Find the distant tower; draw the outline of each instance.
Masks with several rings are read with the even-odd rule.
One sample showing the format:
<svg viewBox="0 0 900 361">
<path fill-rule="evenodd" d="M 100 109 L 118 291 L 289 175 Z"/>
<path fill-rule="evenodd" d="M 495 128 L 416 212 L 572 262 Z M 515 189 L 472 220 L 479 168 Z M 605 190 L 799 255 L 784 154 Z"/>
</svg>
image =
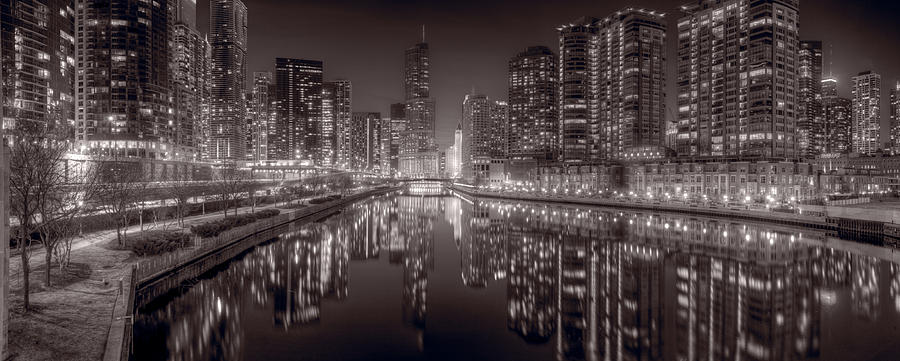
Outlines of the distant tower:
<svg viewBox="0 0 900 361">
<path fill-rule="evenodd" d="M 880 132 L 881 88 L 882 84 L 880 75 L 870 71 L 866 71 L 853 78 L 852 97 L 852 114 L 853 119 L 852 126 L 852 151 L 859 154 L 872 155 L 880 148 Z"/>
<path fill-rule="evenodd" d="M 351 127 L 352 108 L 351 101 L 352 85 L 349 80 L 336 80 L 336 81 L 324 83 L 322 96 L 323 108 L 323 122 L 333 122 L 333 130 L 334 134 L 332 142 L 333 164 L 337 167 L 344 169 L 348 169 L 350 160 L 350 154 L 354 146 L 352 142 L 350 131 Z"/>
<path fill-rule="evenodd" d="M 824 139 L 824 121 L 822 113 L 822 70 L 823 66 L 822 41 L 801 41 L 799 58 L 800 62 L 798 74 L 799 78 L 799 115 L 797 129 L 801 156 L 805 158 L 813 158 L 821 153 L 824 149 L 823 143 Z"/>
</svg>

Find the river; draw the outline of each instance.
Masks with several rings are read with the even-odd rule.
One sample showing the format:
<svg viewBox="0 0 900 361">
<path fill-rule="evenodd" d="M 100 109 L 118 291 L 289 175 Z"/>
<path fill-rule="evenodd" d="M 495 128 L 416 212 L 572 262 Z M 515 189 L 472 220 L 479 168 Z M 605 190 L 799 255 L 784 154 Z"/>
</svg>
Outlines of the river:
<svg viewBox="0 0 900 361">
<path fill-rule="evenodd" d="M 900 267 L 892 250 L 832 239 L 810 230 L 681 215 L 467 198 L 446 194 L 421 195 L 407 191 L 361 201 L 318 223 L 286 226 L 279 238 L 256 248 L 176 292 L 141 309 L 135 318 L 134 360 L 643 360 L 676 360 L 889 359 L 900 353 Z"/>
</svg>

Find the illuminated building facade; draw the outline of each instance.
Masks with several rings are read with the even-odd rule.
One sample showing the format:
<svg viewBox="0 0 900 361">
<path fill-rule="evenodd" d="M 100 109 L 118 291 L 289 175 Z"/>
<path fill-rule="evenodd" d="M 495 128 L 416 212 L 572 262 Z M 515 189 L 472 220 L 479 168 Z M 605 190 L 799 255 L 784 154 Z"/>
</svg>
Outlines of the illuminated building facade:
<svg viewBox="0 0 900 361">
<path fill-rule="evenodd" d="M 75 12 L 72 1 L 58 0 L 3 0 L 0 4 L 0 102 L 3 130 L 7 132 L 28 134 L 50 129 L 61 132 L 66 136 L 73 135 L 75 122 L 74 106 L 75 102 Z"/>
<path fill-rule="evenodd" d="M 269 136 L 273 131 L 271 121 L 273 117 L 273 111 L 272 107 L 273 101 L 272 92 L 274 88 L 273 76 L 271 72 L 254 72 L 253 77 L 254 80 L 250 95 L 248 112 L 249 116 L 248 132 L 250 136 L 250 142 L 248 148 L 247 160 L 260 161 L 267 160 L 270 152 L 269 141 Z"/>
<path fill-rule="evenodd" d="M 558 156 L 559 140 L 559 120 L 557 104 L 558 100 L 558 57 L 548 47 L 536 46 L 525 49 L 510 60 L 508 67 L 508 100 L 509 104 L 508 151 L 510 160 L 553 161 Z"/>
<path fill-rule="evenodd" d="M 628 8 L 617 12 L 604 19 L 584 17 L 559 28 L 560 49 L 559 76 L 561 93 L 560 114 L 560 160 L 567 162 L 593 162 L 624 157 L 628 153 L 644 147 L 662 147 L 665 143 L 666 24 L 661 13 L 648 10 Z"/>
<path fill-rule="evenodd" d="M 223 160 L 240 160 L 246 156 L 246 123 L 244 93 L 247 71 L 248 27 L 247 8 L 241 0 L 211 0 L 210 5 L 210 38 L 211 56 L 210 79 L 210 108 L 209 131 L 207 142 L 207 150 L 209 159 L 218 161 Z"/>
<path fill-rule="evenodd" d="M 434 140 L 435 122 L 435 102 L 430 96 L 430 53 L 428 43 L 421 42 L 405 50 L 404 85 L 405 100 L 404 111 L 405 127 L 400 136 L 399 162 L 399 172 L 402 176 L 413 177 L 435 177 L 439 175 L 439 163 L 437 147 Z"/>
<path fill-rule="evenodd" d="M 196 2 L 192 0 L 175 0 L 175 22 L 173 26 L 172 76 L 173 110 L 175 141 L 180 158 L 194 160 L 200 159 L 200 145 L 203 140 L 202 125 L 201 121 L 204 104 L 208 98 L 209 71 L 207 57 L 209 50 L 209 44 L 196 27 Z"/>
<path fill-rule="evenodd" d="M 99 156 L 159 159 L 192 159 L 183 149 L 179 153 L 178 134 L 173 117 L 173 105 L 170 100 L 170 45 L 172 26 L 167 1 L 150 2 L 135 0 L 85 1 L 76 2 L 76 34 L 78 73 L 76 81 L 76 138 L 82 141 L 86 153 Z"/>
<path fill-rule="evenodd" d="M 314 160 L 317 164 L 321 162 L 320 155 L 321 148 L 320 135 L 320 122 L 322 114 L 323 65 L 322 61 L 284 58 L 276 58 L 276 106 L 277 118 L 275 126 L 276 139 L 269 139 L 275 148 L 276 159 Z"/>
<path fill-rule="evenodd" d="M 900 155 L 900 82 L 898 82 L 890 92 L 890 118 L 891 122 L 890 143 L 890 153 L 893 155 Z"/>
<path fill-rule="evenodd" d="M 382 128 L 383 122 L 380 113 L 372 112 L 353 112 L 350 128 L 350 138 L 352 146 L 350 150 L 350 169 L 361 171 L 369 171 L 377 173 L 381 172 L 382 152 Z"/>
<path fill-rule="evenodd" d="M 331 146 L 331 159 L 332 164 L 340 168 L 348 169 L 350 162 L 350 156 L 353 146 L 350 136 L 352 109 L 351 97 L 352 91 L 352 83 L 348 80 L 337 80 L 329 82 L 324 82 L 322 90 L 322 116 L 323 128 L 333 128 L 333 134 L 330 138 Z M 332 123 L 328 126 L 326 123 Z"/>
<path fill-rule="evenodd" d="M 680 157 L 766 158 L 793 159 L 798 156 L 796 133 L 797 121 L 800 115 L 797 95 L 800 46 L 798 0 L 755 1 L 741 0 L 700 0 L 680 8 L 687 15 L 678 20 L 677 113 L 678 124 L 674 147 Z"/>
<path fill-rule="evenodd" d="M 868 71 L 861 73 L 852 79 L 852 152 L 867 155 L 871 155 L 880 149 L 881 93 L 882 80 L 879 74 Z"/>
<path fill-rule="evenodd" d="M 805 158 L 811 158 L 823 153 L 824 149 L 825 130 L 824 117 L 822 107 L 822 72 L 823 66 L 822 41 L 801 41 L 800 46 L 798 78 L 799 76 L 799 114 L 797 128 L 800 155 Z"/>
<path fill-rule="evenodd" d="M 824 133 L 824 154 L 836 154 L 849 153 L 851 150 L 852 134 L 852 100 L 838 96 L 837 89 L 838 82 L 836 78 L 828 77 L 822 81 L 823 96 L 822 101 Z"/>
<path fill-rule="evenodd" d="M 507 142 L 506 134 L 508 111 L 508 104 L 502 101 L 493 101 L 484 95 L 470 94 L 465 97 L 463 104 L 461 163 L 463 178 L 476 183 L 480 183 L 487 179 L 490 161 L 497 159 L 505 159 Z"/>
</svg>

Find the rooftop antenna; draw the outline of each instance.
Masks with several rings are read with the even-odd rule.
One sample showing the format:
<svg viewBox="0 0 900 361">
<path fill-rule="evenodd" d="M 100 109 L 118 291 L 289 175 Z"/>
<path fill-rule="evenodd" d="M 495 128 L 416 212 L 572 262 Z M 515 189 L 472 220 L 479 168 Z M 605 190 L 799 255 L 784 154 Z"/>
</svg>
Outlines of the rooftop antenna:
<svg viewBox="0 0 900 361">
<path fill-rule="evenodd" d="M 829 69 L 829 78 L 833 78 L 833 43 L 829 43 L 829 65 L 828 63 Z"/>
<path fill-rule="evenodd" d="M 422 28 L 422 43 L 425 43 L 425 26 L 423 23 Z"/>
</svg>

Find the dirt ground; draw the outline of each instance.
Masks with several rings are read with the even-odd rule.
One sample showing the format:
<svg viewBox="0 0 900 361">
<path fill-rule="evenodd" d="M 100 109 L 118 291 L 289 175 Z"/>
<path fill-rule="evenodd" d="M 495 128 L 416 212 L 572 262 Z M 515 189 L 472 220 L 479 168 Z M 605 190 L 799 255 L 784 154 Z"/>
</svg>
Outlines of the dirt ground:
<svg viewBox="0 0 900 361">
<path fill-rule="evenodd" d="M 63 276 L 54 262 L 51 272 L 51 286 L 46 288 L 44 280 L 45 261 L 43 247 L 33 247 L 30 252 L 31 309 L 27 313 L 23 311 L 22 270 L 18 252 L 10 258 L 10 289 L 9 360 L 99 360 L 103 356 L 114 306 L 119 294 L 119 281 L 125 277 L 132 264 L 138 260 L 128 251 L 109 246 L 115 242 L 116 234 L 113 229 L 85 235 L 76 241 L 72 250 L 70 269 Z M 222 212 L 185 219 L 185 227 L 222 216 Z M 129 228 L 129 233 L 138 231 L 138 226 Z"/>
</svg>

